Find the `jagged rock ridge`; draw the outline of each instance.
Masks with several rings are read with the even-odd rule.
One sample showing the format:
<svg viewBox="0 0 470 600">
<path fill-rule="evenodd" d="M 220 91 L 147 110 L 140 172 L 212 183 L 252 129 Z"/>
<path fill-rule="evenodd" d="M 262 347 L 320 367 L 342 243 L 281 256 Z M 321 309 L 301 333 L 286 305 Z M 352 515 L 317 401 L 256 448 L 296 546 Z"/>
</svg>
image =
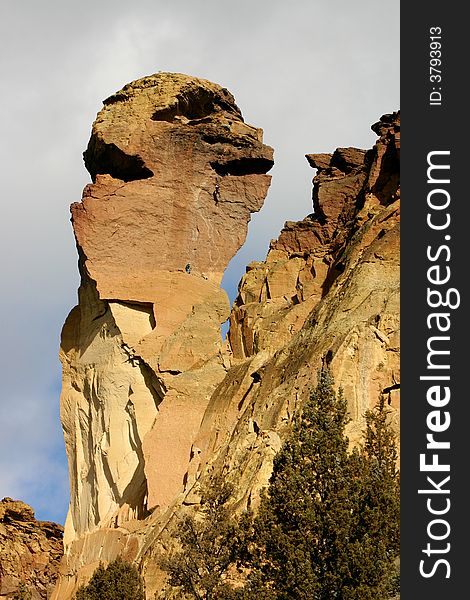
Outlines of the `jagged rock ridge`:
<svg viewBox="0 0 470 600">
<path fill-rule="evenodd" d="M 4 497 L 0 502 L 0 599 L 12 598 L 23 589 L 34 600 L 50 598 L 58 573 L 59 562 L 63 554 L 62 538 L 64 529 L 56 523 L 36 520 L 32 508 L 23 502 Z"/>
<path fill-rule="evenodd" d="M 170 534 L 172 518 L 183 507 L 198 506 L 200 485 L 218 471 L 236 484 L 235 510 L 255 503 L 270 474 L 273 458 L 289 428 L 294 413 L 314 383 L 316 369 L 326 360 L 349 400 L 351 440 L 358 440 L 364 410 L 374 404 L 380 391 L 388 390 L 390 404 L 397 410 L 399 381 L 398 304 L 399 277 L 398 242 L 399 207 L 399 114 L 386 115 L 373 127 L 380 137 L 371 151 L 340 147 L 333 155 L 313 154 L 306 157 L 316 170 L 313 195 L 314 213 L 299 223 L 287 223 L 278 240 L 272 242 L 266 262 L 252 263 L 240 284 L 239 295 L 231 312 L 225 292 L 219 286 L 223 271 L 244 240 L 250 213 L 260 209 L 269 185 L 272 150 L 263 144 L 261 130 L 245 124 L 230 92 L 214 84 L 183 75 L 162 73 L 131 83 L 106 101 L 94 124 L 85 160 L 94 182 L 85 188 L 82 202 L 72 205 L 72 219 L 80 260 L 81 282 L 78 305 L 67 318 L 62 337 L 63 385 L 61 411 L 71 478 L 71 502 L 65 535 L 66 552 L 54 598 L 69 599 L 77 585 L 87 579 L 101 560 L 112 560 L 118 553 L 139 564 L 151 596 L 165 584 L 154 557 L 159 541 Z M 220 338 L 220 325 L 230 316 L 230 333 L 226 344 Z"/>
</svg>

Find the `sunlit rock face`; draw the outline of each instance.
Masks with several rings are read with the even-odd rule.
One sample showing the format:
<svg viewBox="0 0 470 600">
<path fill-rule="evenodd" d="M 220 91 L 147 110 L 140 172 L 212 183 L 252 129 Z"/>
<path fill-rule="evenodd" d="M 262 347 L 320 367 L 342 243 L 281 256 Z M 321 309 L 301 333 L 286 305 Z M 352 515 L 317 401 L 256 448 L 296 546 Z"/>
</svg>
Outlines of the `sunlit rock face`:
<svg viewBox="0 0 470 600">
<path fill-rule="evenodd" d="M 82 201 L 70 207 L 80 260 L 81 283 L 78 306 L 71 312 L 63 329 L 61 355 L 63 365 L 62 420 L 70 465 L 71 501 L 65 536 L 66 545 L 86 532 L 146 517 L 155 508 L 165 508 L 184 487 L 194 440 L 213 390 L 227 372 L 219 326 L 229 317 L 230 305 L 219 283 L 229 261 L 244 242 L 251 213 L 260 210 L 271 180 L 266 173 L 273 164 L 273 150 L 262 143 L 262 130 L 245 124 L 232 95 L 225 89 L 210 82 L 178 74 L 161 73 L 131 83 L 106 100 L 95 121 L 84 161 L 94 181 L 84 189 Z"/>
<path fill-rule="evenodd" d="M 317 171 L 313 181 L 313 213 L 300 222 L 287 222 L 278 239 L 271 242 L 266 261 L 251 263 L 241 281 L 230 319 L 229 343 L 236 363 L 216 390 L 206 411 L 196 443 L 200 451 L 198 468 L 202 473 L 200 484 L 211 470 L 221 471 L 236 485 L 239 507 L 257 503 L 260 489 L 266 485 L 272 468 L 272 459 L 289 429 L 294 414 L 315 385 L 317 371 L 323 364 L 330 367 L 338 387 L 343 388 L 351 419 L 347 432 L 352 445 L 360 440 L 364 424 L 364 412 L 376 404 L 380 394 L 384 394 L 390 406 L 393 423 L 398 433 L 400 385 L 399 296 L 399 257 L 400 195 L 399 183 L 400 113 L 382 116 L 372 128 L 379 136 L 374 148 L 366 152 L 355 148 L 339 148 L 332 154 L 309 154 L 305 157 Z"/>
<path fill-rule="evenodd" d="M 0 501 L 0 599 L 29 597 L 33 600 L 40 600 L 50 598 L 58 573 L 59 563 L 63 553 L 63 527 L 53 522 L 36 520 L 33 509 L 22 501 L 4 498 Z"/>
<path fill-rule="evenodd" d="M 287 222 L 278 239 L 272 240 L 266 260 L 249 264 L 232 309 L 219 285 L 224 269 L 245 238 L 250 214 L 261 207 L 269 186 L 272 150 L 263 144 L 261 130 L 245 124 L 230 92 L 214 84 L 187 76 L 162 73 L 131 83 L 106 101 L 95 122 L 85 160 L 94 182 L 85 188 L 82 202 L 72 205 L 72 219 L 78 247 L 81 281 L 78 306 L 70 313 L 62 333 L 61 358 L 63 365 L 62 417 L 70 469 L 71 501 L 65 536 L 66 551 L 53 600 L 68 600 L 99 564 L 121 555 L 137 564 L 145 579 L 148 599 L 165 588 L 165 579 L 155 560 L 160 544 L 171 545 L 171 529 L 181 511 L 197 510 L 201 487 L 218 472 L 235 485 L 234 510 L 257 506 L 260 490 L 268 484 L 273 458 L 291 428 L 292 418 L 316 383 L 316 370 L 327 363 L 347 399 L 351 420 L 347 430 L 352 444 L 359 441 L 366 411 L 385 393 L 396 428 L 399 415 L 399 166 L 400 114 L 385 115 L 372 127 L 379 137 L 373 149 L 339 148 L 332 154 L 307 154 L 307 159 L 316 172 L 313 182 L 313 212 L 300 222 Z M 230 319 L 227 342 L 221 341 L 220 324 Z"/>
</svg>

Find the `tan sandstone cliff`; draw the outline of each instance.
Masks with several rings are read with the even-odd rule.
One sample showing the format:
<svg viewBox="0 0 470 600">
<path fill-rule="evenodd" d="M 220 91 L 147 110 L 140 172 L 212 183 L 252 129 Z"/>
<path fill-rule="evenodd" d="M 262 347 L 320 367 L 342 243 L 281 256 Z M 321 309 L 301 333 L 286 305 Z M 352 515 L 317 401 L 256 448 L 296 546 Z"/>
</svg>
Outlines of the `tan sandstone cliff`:
<svg viewBox="0 0 470 600">
<path fill-rule="evenodd" d="M 51 522 L 37 521 L 32 508 L 23 502 L 4 497 L 0 502 L 0 599 L 13 599 L 23 591 L 32 600 L 39 600 L 50 598 L 57 577 L 59 562 L 63 553 L 62 538 L 64 529 L 59 525 Z"/>
<path fill-rule="evenodd" d="M 230 93 L 216 84 L 182 75 L 162 73 L 131 83 L 106 101 L 94 124 L 85 160 L 94 182 L 85 188 L 82 201 L 72 205 L 72 219 L 80 260 L 81 283 L 78 304 L 64 324 L 61 349 L 63 372 L 61 414 L 70 469 L 71 503 L 65 530 L 65 554 L 54 598 L 66 600 L 102 560 L 109 561 L 119 554 L 136 563 L 144 575 L 149 599 L 165 584 L 155 560 L 161 538 L 168 537 L 174 514 L 198 506 L 200 485 L 216 470 L 236 484 L 235 510 L 254 503 L 269 477 L 273 458 L 288 430 L 291 418 L 315 382 L 317 368 L 326 360 L 348 399 L 352 421 L 349 432 L 352 442 L 359 438 L 365 409 L 375 404 L 380 392 L 387 394 L 398 424 L 399 352 L 398 328 L 399 276 L 398 228 L 399 224 L 399 114 L 386 115 L 373 127 L 380 139 L 371 151 L 340 147 L 335 153 L 306 155 L 317 174 L 314 180 L 314 213 L 299 223 L 288 223 L 270 248 L 266 261 L 249 264 L 232 311 L 220 283 L 225 268 L 245 239 L 250 213 L 260 210 L 269 186 L 273 150 L 262 143 L 262 131 L 245 123 Z M 219 326 L 230 316 L 229 340 L 222 341 Z"/>
</svg>

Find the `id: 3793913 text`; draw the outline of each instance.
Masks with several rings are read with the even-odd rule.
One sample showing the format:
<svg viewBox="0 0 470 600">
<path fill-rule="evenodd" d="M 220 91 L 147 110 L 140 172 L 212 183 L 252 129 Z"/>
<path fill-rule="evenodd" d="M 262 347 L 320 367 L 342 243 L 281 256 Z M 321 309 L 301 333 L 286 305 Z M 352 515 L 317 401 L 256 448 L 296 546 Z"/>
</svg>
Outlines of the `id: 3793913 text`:
<svg viewBox="0 0 470 600">
<path fill-rule="evenodd" d="M 429 80 L 430 84 L 429 103 L 430 106 L 442 106 L 442 29 L 438 26 L 434 26 L 429 28 Z"/>
</svg>

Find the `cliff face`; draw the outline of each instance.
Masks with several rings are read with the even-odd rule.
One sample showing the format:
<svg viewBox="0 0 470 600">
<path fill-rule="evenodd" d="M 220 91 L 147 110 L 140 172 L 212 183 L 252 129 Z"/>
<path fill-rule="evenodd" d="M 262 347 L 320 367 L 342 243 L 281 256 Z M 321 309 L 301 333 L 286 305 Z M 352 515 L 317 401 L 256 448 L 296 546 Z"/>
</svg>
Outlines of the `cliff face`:
<svg viewBox="0 0 470 600">
<path fill-rule="evenodd" d="M 54 598 L 68 599 L 77 585 L 88 578 L 101 560 L 112 560 L 118 554 L 136 562 L 145 576 L 149 597 L 162 586 L 163 578 L 154 561 L 158 541 L 180 507 L 199 503 L 199 487 L 215 469 L 236 484 L 235 509 L 257 502 L 260 488 L 267 485 L 273 458 L 289 428 L 291 417 L 316 381 L 316 369 L 326 360 L 348 399 L 351 416 L 350 438 L 358 440 L 365 409 L 375 404 L 380 392 L 387 393 L 392 407 L 398 408 L 399 368 L 398 313 L 399 115 L 386 115 L 373 127 L 380 139 L 371 151 L 342 147 L 333 154 L 306 155 L 317 174 L 314 180 L 314 213 L 299 223 L 287 223 L 278 240 L 272 242 L 266 261 L 249 264 L 232 311 L 219 282 L 228 263 L 245 239 L 250 213 L 260 209 L 269 186 L 272 149 L 262 144 L 262 130 L 245 124 L 231 94 L 216 84 L 186 76 L 162 73 L 131 83 L 106 101 L 95 122 L 85 159 L 94 183 L 85 188 L 82 202 L 72 205 L 72 220 L 77 242 L 81 280 L 79 303 L 64 324 L 61 349 L 63 372 L 61 414 L 70 468 L 71 500 L 65 533 L 65 554 Z M 220 325 L 230 317 L 228 341 L 221 340 Z"/>
<path fill-rule="evenodd" d="M 30 593 L 31 600 L 37 600 L 50 598 L 57 576 L 59 562 L 63 553 L 62 539 L 63 533 L 63 528 L 55 523 L 36 521 L 32 508 L 20 501 L 4 498 L 0 503 L 0 599 L 14 598 L 16 593 L 22 589 Z"/>
<path fill-rule="evenodd" d="M 287 222 L 277 241 L 272 242 L 266 261 L 249 265 L 239 287 L 239 293 L 231 313 L 229 338 L 236 364 L 213 395 L 203 420 L 197 442 L 201 452 L 202 479 L 211 468 L 224 473 L 237 487 L 239 505 L 255 503 L 271 472 L 272 460 L 287 432 L 293 415 L 315 383 L 317 370 L 323 364 L 329 365 L 338 386 L 343 388 L 352 420 L 347 431 L 351 444 L 359 441 L 363 429 L 365 411 L 375 405 L 381 393 L 385 394 L 392 409 L 393 423 L 398 434 L 400 377 L 399 370 L 399 161 L 400 135 L 399 114 L 384 116 L 373 128 L 380 136 L 374 148 L 367 152 L 351 148 L 340 148 L 332 155 L 307 154 L 310 164 L 317 169 L 313 190 L 314 214 L 297 223 Z"/>
</svg>

